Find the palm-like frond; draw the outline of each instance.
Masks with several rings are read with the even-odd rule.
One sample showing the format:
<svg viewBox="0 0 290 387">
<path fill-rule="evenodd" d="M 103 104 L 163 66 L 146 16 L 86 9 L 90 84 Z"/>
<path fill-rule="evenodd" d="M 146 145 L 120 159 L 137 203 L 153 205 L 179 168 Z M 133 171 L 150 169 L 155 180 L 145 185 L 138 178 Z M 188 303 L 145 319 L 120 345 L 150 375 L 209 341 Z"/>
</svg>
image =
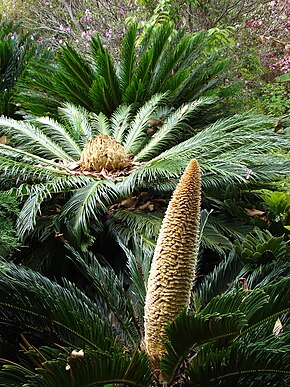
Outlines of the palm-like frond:
<svg viewBox="0 0 290 387">
<path fill-rule="evenodd" d="M 79 104 L 89 110 L 93 107 L 87 91 L 90 87 L 94 79 L 94 73 L 92 68 L 88 62 L 84 59 L 82 55 L 75 51 L 71 46 L 67 45 L 65 48 L 63 47 L 57 56 L 57 60 L 60 70 L 53 73 L 53 84 L 55 85 L 56 91 L 68 101 L 77 104 Z"/>
<path fill-rule="evenodd" d="M 152 116 L 155 110 L 159 107 L 161 103 L 165 103 L 165 94 L 157 94 L 141 107 L 137 113 L 134 120 L 133 124 L 127 134 L 124 142 L 124 146 L 127 152 L 135 154 L 139 151 L 143 143 L 147 136 L 146 130 L 148 126 L 148 122 Z"/>
<path fill-rule="evenodd" d="M 140 342 L 140 334 L 132 303 L 129 300 L 124 288 L 123 283 L 116 275 L 110 266 L 105 263 L 101 264 L 93 254 L 89 253 L 80 255 L 80 253 L 68 246 L 70 257 L 79 270 L 83 273 L 89 284 L 87 292 L 89 292 L 90 296 L 95 303 L 102 305 L 103 310 L 103 318 L 106 318 L 111 324 L 128 347 L 133 348 L 137 347 Z"/>
<path fill-rule="evenodd" d="M 235 280 L 242 268 L 242 262 L 238 255 L 231 251 L 228 256 L 224 258 L 222 262 L 218 265 L 208 274 L 202 277 L 201 280 L 195 283 L 193 288 L 193 292 L 196 293 L 200 301 L 201 305 L 205 306 L 215 295 L 221 294 L 227 291 L 231 287 L 234 278 Z"/>
<path fill-rule="evenodd" d="M 189 386 L 200 386 L 204 385 L 204 379 L 214 386 L 239 384 L 249 386 L 252 384 L 262 385 L 269 383 L 274 386 L 286 386 L 289 382 L 289 368 L 287 362 L 287 353 L 289 353 L 289 346 L 287 342 L 287 335 L 282 334 L 278 340 L 273 336 L 255 343 L 251 343 L 243 342 L 243 344 L 234 343 L 229 349 L 217 349 L 213 346 L 208 345 L 201 348 L 198 353 L 193 359 L 192 365 L 187 373 L 191 381 Z M 279 356 L 279 362 L 276 361 Z"/>
<path fill-rule="evenodd" d="M 59 219 L 69 221 L 79 239 L 82 233 L 87 234 L 90 228 L 103 229 L 103 215 L 107 213 L 111 217 L 112 213 L 110 206 L 117 204 L 129 196 L 138 196 L 142 191 L 146 191 L 156 197 L 164 196 L 169 197 L 188 161 L 194 157 L 198 158 L 203 174 L 204 198 L 210 200 L 212 188 L 221 188 L 234 184 L 245 187 L 253 182 L 263 182 L 277 179 L 290 171 L 290 161 L 279 151 L 289 148 L 290 144 L 286 136 L 274 134 L 271 129 L 272 120 L 265 117 L 249 115 L 238 115 L 221 120 L 200 131 L 189 129 L 188 118 L 199 114 L 201 109 L 211 106 L 216 99 L 204 98 L 174 110 L 162 106 L 166 99 L 165 95 L 157 94 L 133 115 L 134 107 L 123 105 L 117 109 L 110 120 L 102 113 L 97 115 L 68 104 L 61 108 L 60 122 L 45 118 L 22 122 L 0 118 L 0 125 L 4 127 L 15 147 L 0 144 L 0 169 L 2 173 L 1 180 L 8 187 L 14 187 L 13 193 L 21 196 L 30 195 L 28 201 L 20 215 L 19 229 L 22 236 L 34 227 L 36 216 L 41 210 L 42 204 L 52 195 L 64 194 L 61 199 L 62 214 Z M 110 135 L 121 141 L 129 154 L 131 166 L 112 175 L 83 170 L 79 162 L 83 144 L 98 134 Z M 228 236 L 240 237 L 245 230 L 241 224 L 222 218 L 221 210 L 212 214 L 205 228 L 203 244 L 221 253 L 231 247 Z M 123 244 L 140 231 L 140 244 L 152 251 L 157 234 L 143 232 L 140 227 L 133 227 L 134 212 L 126 220 L 117 220 L 117 210 L 114 217 L 107 224 L 114 235 L 114 229 L 121 233 L 119 239 Z M 151 118 L 164 118 L 153 137 L 148 131 Z M 222 210 L 230 210 L 230 203 L 224 201 Z M 190 131 L 195 132 L 184 142 L 184 137 L 189 137 Z M 144 224 L 135 217 L 134 223 Z M 224 233 L 226 237 L 220 237 L 217 233 Z M 20 227 L 21 222 L 25 224 L 24 229 Z M 251 170 L 249 182 L 247 176 Z"/>
<path fill-rule="evenodd" d="M 76 106 L 69 103 L 65 103 L 64 106 L 59 108 L 59 115 L 66 129 L 70 134 L 79 146 L 83 148 L 86 142 L 87 142 L 93 137 L 98 133 L 94 131 L 94 127 L 90 121 L 90 113 L 86 110 L 80 106 L 76 107 Z"/>
<path fill-rule="evenodd" d="M 90 349 L 84 350 L 84 356 L 80 358 L 74 357 L 73 351 L 78 352 L 73 348 L 68 348 L 62 351 L 58 349 L 47 347 L 37 349 L 31 346 L 26 349 L 30 357 L 35 364 L 35 369 L 22 367 L 11 362 L 6 364 L 0 376 L 0 383 L 5 383 L 6 386 L 11 386 L 13 382 L 23 382 L 25 379 L 30 386 L 57 387 L 71 387 L 122 384 L 127 386 L 146 387 L 152 384 L 153 378 L 149 360 L 144 352 L 133 351 L 129 353 L 124 352 L 124 347 L 116 345 L 112 345 L 111 352 L 103 353 L 99 353 Z"/>
<path fill-rule="evenodd" d="M 49 280 L 38 273 L 2 261 L 0 274 L 1 292 L 1 320 L 12 323 L 19 326 L 25 326 L 31 329 L 45 333 L 53 332 L 62 341 L 68 343 L 73 346 L 83 346 L 89 344 L 92 348 L 106 350 L 100 343 L 102 339 L 99 335 L 100 331 L 105 324 L 101 319 L 101 311 L 100 307 L 90 300 L 87 296 L 72 285 L 68 283 L 63 287 Z"/>
<path fill-rule="evenodd" d="M 71 221 L 76 233 L 80 230 L 87 231 L 92 220 L 97 223 L 101 221 L 99 215 L 107 212 L 107 206 L 113 203 L 118 197 L 118 193 L 115 185 L 113 182 L 105 180 L 97 180 L 95 181 L 87 182 L 86 186 L 79 189 L 65 205 L 61 217 L 63 218 L 67 217 Z"/>
<path fill-rule="evenodd" d="M 190 118 L 194 117 L 199 111 L 209 105 L 213 104 L 217 100 L 214 98 L 205 98 L 198 100 L 193 103 L 182 106 L 165 118 L 165 122 L 152 139 L 150 139 L 149 143 L 135 151 L 136 156 L 139 161 L 147 161 L 151 159 L 165 150 L 180 142 L 183 138 L 184 133 L 184 129 Z"/>
<path fill-rule="evenodd" d="M 103 48 L 99 36 L 97 36 L 92 38 L 92 44 L 93 54 L 95 61 L 97 72 L 96 78 L 92 86 L 92 96 L 94 100 L 95 107 L 98 104 L 101 111 L 105 113 L 110 114 L 114 110 L 121 104 L 122 100 L 120 87 L 119 82 L 117 75 L 117 71 L 116 66 L 113 59 L 109 54 L 108 49 Z"/>
<path fill-rule="evenodd" d="M 73 161 L 73 157 L 68 154 L 65 150 L 54 141 L 50 138 L 42 131 L 35 126 L 27 122 L 22 121 L 18 121 L 3 117 L 0 117 L 0 125 L 5 131 L 5 133 L 12 135 L 14 140 L 19 147 L 23 149 L 51 159 L 60 159 L 66 161 Z"/>
<path fill-rule="evenodd" d="M 208 43 L 206 33 L 197 33 L 191 36 L 183 30 L 176 32 L 170 23 L 148 29 L 141 39 L 137 39 L 137 27 L 134 25 L 129 28 L 124 38 L 121 50 L 121 63 L 119 64 L 111 57 L 98 36 L 91 39 L 92 57 L 87 61 L 76 51 L 70 46 L 62 47 L 56 58 L 56 63 L 34 63 L 30 67 L 22 81 L 22 91 L 20 88 L 19 103 L 34 114 L 39 115 L 56 113 L 57 101 L 67 101 L 84 107 L 98 114 L 101 111 L 109 115 L 122 103 L 133 104 L 135 109 L 146 103 L 154 94 L 170 92 L 170 103 L 177 107 L 188 101 L 192 101 L 198 98 L 204 93 L 220 84 L 225 75 L 227 60 L 222 59 L 222 55 L 209 56 L 205 48 Z"/>
<path fill-rule="evenodd" d="M 163 215 L 160 213 L 154 212 L 152 213 L 139 210 L 124 210 L 120 209 L 115 211 L 111 215 L 106 224 L 108 228 L 113 235 L 122 245 L 126 246 L 130 245 L 129 241 L 135 240 L 145 253 L 151 254 L 154 250 L 156 241 L 155 239 L 159 232 L 161 226 Z"/>
<path fill-rule="evenodd" d="M 274 325 L 275 320 L 289 309 L 289 277 L 273 285 L 267 286 L 263 290 L 259 289 L 252 291 L 240 291 L 233 293 L 214 297 L 205 308 L 196 313 L 191 312 L 180 314 L 176 320 L 168 326 L 167 331 L 168 336 L 167 351 L 162 361 L 163 374 L 171 381 L 174 374 L 185 358 L 194 348 L 196 352 L 192 359 L 192 364 L 189 370 L 189 374 L 196 383 L 205 377 L 209 382 L 214 375 L 219 381 L 228 376 L 236 377 L 240 376 L 239 371 L 244 367 L 245 374 L 256 372 L 267 372 L 271 374 L 282 372 L 290 373 L 283 367 L 287 367 L 285 350 L 288 346 L 281 337 L 282 343 L 287 345 L 281 351 L 283 366 L 277 366 L 277 361 L 274 367 L 273 359 L 274 351 L 264 358 L 266 363 L 257 367 L 255 372 L 253 368 L 251 352 L 259 353 L 261 349 L 265 352 L 265 338 L 261 328 L 266 321 L 272 320 Z M 214 355 L 213 348 L 217 349 L 219 345 L 212 346 L 208 344 L 210 337 L 215 341 L 227 341 L 227 337 L 231 337 L 228 347 L 216 352 L 218 356 Z M 257 342 L 249 342 L 249 331 L 258 330 L 261 340 Z M 203 370 L 201 377 L 200 363 L 210 368 L 214 363 L 214 367 L 207 375 Z M 245 357 L 241 364 L 233 357 L 234 352 L 238 356 L 243 353 Z M 273 335 L 269 341 L 275 348 L 277 340 Z M 209 359 L 203 359 L 206 352 Z M 184 332 L 190 332 L 189 335 L 184 336 Z M 203 329 L 205 325 L 210 330 Z M 203 346 L 206 341 L 207 345 Z"/>
<path fill-rule="evenodd" d="M 169 381 L 171 381 L 181 364 L 194 346 L 201 345 L 202 343 L 210 341 L 237 335 L 247 322 L 245 315 L 242 313 L 217 313 L 202 315 L 186 314 L 185 312 L 180 314 L 176 320 L 167 329 L 168 343 L 166 344 L 167 354 L 163 357 L 161 366 L 163 374 L 167 379 Z M 184 332 L 191 333 L 184 335 Z"/>
</svg>

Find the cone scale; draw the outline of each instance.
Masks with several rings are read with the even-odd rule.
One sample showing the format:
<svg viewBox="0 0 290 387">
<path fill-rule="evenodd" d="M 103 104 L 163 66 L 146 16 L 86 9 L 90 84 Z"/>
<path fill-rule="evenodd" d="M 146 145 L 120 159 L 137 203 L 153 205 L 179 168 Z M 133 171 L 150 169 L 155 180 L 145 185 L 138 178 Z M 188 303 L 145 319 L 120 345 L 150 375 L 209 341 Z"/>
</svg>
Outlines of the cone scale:
<svg viewBox="0 0 290 387">
<path fill-rule="evenodd" d="M 149 275 L 144 317 L 145 335 L 144 342 L 146 351 L 153 360 L 159 361 L 165 350 L 163 343 L 166 339 L 165 326 L 174 320 L 181 311 L 189 307 L 192 284 L 195 275 L 196 259 L 198 251 L 198 233 L 201 197 L 201 184 L 200 169 L 197 160 L 191 160 L 173 194 L 165 215 L 157 242 Z"/>
</svg>

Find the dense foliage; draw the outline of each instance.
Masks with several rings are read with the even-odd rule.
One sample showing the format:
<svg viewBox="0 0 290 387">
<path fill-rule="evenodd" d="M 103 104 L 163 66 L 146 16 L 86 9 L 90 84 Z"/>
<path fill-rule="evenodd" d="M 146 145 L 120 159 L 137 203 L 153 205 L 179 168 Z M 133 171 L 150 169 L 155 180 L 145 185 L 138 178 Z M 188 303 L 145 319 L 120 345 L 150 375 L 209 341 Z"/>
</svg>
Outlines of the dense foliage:
<svg viewBox="0 0 290 387">
<path fill-rule="evenodd" d="M 273 1 L 247 0 L 243 1 L 155 0 L 65 1 L 4 0 L 0 6 L 0 66 L 1 70 L 0 105 L 0 303 L 0 386 L 152 386 L 257 385 L 286 386 L 290 384 L 289 354 L 290 159 L 289 117 L 289 6 L 287 0 Z M 201 209 L 188 210 L 194 190 L 186 197 L 187 184 L 176 195 L 181 207 L 171 204 L 170 198 L 188 161 L 201 169 L 202 190 Z M 161 334 L 148 345 L 149 319 Z M 192 287 L 189 297 L 178 300 L 185 283 Z M 153 351 L 161 336 L 161 351 Z M 190 249 L 185 240 L 195 240 Z M 187 274 L 192 266 L 196 275 Z M 176 253 L 173 266 L 169 258 Z"/>
</svg>

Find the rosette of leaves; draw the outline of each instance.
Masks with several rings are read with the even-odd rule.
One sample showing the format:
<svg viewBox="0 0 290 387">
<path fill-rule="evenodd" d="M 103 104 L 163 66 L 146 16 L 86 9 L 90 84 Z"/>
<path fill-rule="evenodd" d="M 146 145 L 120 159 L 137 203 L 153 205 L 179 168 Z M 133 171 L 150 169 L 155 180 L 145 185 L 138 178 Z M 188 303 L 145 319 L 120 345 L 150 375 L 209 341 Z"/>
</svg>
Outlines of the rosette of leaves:
<svg viewBox="0 0 290 387">
<path fill-rule="evenodd" d="M 47 117 L 18 121 L 5 118 L 0 118 L 0 126 L 10 138 L 13 145 L 0 144 L 0 159 L 1 181 L 7 186 L 9 194 L 21 198 L 23 205 L 17 221 L 17 229 L 20 237 L 25 238 L 35 229 L 43 240 L 44 234 L 57 232 L 65 234 L 64 238 L 69 239 L 72 234 L 80 244 L 86 243 L 83 237 L 92 233 L 95 237 L 101 233 L 110 234 L 121 244 L 126 245 L 134 236 L 145 250 L 153 250 L 167 203 L 180 175 L 190 159 L 198 157 L 202 173 L 204 197 L 215 187 L 226 187 L 232 184 L 239 186 L 253 183 L 258 184 L 277 179 L 289 173 L 290 161 L 281 154 L 272 151 L 278 149 L 289 148 L 289 139 L 282 135 L 273 134 L 270 121 L 267 117 L 248 115 L 237 115 L 218 121 L 199 132 L 189 126 L 188 122 L 199 114 L 200 110 L 215 102 L 213 98 L 203 98 L 174 110 L 167 107 L 165 95 L 156 95 L 135 113 L 132 106 L 123 105 L 116 110 L 110 120 L 101 113 L 97 115 L 69 104 L 60 109 L 59 122 Z M 88 142 L 106 135 L 114 146 L 98 152 L 98 169 L 94 169 L 93 164 L 82 165 L 81 159 Z M 107 168 L 108 157 L 118 156 L 114 147 L 117 143 L 125 159 L 124 163 L 115 165 L 113 169 Z M 251 180 L 247 180 L 247 169 L 252 169 Z M 184 131 L 192 134 L 184 141 Z M 151 127 L 153 118 L 160 126 Z M 43 231 L 39 228 L 42 221 L 45 227 Z M 90 152 L 86 152 L 86 157 L 90 157 Z"/>
<path fill-rule="evenodd" d="M 159 93 L 169 92 L 169 102 L 171 106 L 178 107 L 188 101 L 192 101 L 215 90 L 217 93 L 223 82 L 230 64 L 230 59 L 222 57 L 221 53 L 207 54 L 205 49 L 208 44 L 207 34 L 202 32 L 191 35 L 182 30 L 176 31 L 171 24 L 167 23 L 161 26 L 149 27 L 139 43 L 136 24 L 131 26 L 124 37 L 120 56 L 117 60 L 111 56 L 99 36 L 91 38 L 91 59 L 86 59 L 83 54 L 68 45 L 60 49 L 53 63 L 38 60 L 31 64 L 21 83 L 17 100 L 23 109 L 37 116 L 46 115 L 56 115 L 58 106 L 62 102 L 69 102 L 83 107 L 96 113 L 102 112 L 109 116 L 113 113 L 116 108 L 123 103 L 134 104 L 135 109 L 147 102 L 154 94 Z M 207 114 L 207 120 L 211 117 Z"/>
</svg>

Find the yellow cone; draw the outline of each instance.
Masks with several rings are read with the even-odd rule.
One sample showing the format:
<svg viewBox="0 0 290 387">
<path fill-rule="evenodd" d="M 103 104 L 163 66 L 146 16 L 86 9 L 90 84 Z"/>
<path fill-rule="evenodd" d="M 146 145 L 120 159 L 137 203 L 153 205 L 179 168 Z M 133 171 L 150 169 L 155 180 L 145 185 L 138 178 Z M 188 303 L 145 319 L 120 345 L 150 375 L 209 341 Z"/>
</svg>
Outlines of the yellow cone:
<svg viewBox="0 0 290 387">
<path fill-rule="evenodd" d="M 172 321 L 178 315 L 180 311 L 189 307 L 191 289 L 195 273 L 197 251 L 198 247 L 198 234 L 201 194 L 201 183 L 200 170 L 197 160 L 192 160 L 187 167 L 181 179 L 174 192 L 165 215 L 157 242 L 148 281 L 148 289 L 145 304 L 145 317 L 144 315 L 145 335 L 144 343 L 147 352 L 152 359 L 160 360 L 165 350 L 163 343 L 166 338 L 165 330 L 165 326 Z"/>
</svg>

